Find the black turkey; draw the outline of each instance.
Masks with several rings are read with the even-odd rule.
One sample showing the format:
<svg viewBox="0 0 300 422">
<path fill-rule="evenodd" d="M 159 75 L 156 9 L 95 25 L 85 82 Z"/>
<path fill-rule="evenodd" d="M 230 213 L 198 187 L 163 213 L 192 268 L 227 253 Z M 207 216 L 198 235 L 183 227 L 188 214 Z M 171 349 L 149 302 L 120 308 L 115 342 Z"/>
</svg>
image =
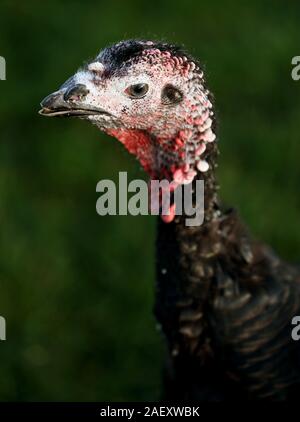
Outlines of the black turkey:
<svg viewBox="0 0 300 422">
<path fill-rule="evenodd" d="M 84 66 L 55 92 L 43 100 L 41 114 L 47 116 L 76 116 L 88 120 L 123 143 L 130 153 L 134 154 L 152 179 L 167 179 L 173 183 L 174 188 L 184 184 L 195 184 L 197 180 L 205 180 L 205 215 L 203 225 L 188 227 L 185 223 L 185 215 L 179 216 L 173 207 L 158 219 L 157 252 L 157 280 L 155 314 L 167 341 L 169 354 L 165 378 L 165 398 L 208 400 L 254 399 L 283 400 L 294 398 L 297 393 L 299 381 L 299 344 L 291 338 L 292 317 L 300 313 L 299 282 L 300 270 L 282 261 L 267 247 L 251 238 L 234 210 L 224 211 L 219 204 L 215 174 L 216 160 L 218 155 L 213 98 L 208 90 L 200 65 L 179 47 L 159 42 L 130 40 L 121 42 L 105 49 L 92 61 Z"/>
</svg>

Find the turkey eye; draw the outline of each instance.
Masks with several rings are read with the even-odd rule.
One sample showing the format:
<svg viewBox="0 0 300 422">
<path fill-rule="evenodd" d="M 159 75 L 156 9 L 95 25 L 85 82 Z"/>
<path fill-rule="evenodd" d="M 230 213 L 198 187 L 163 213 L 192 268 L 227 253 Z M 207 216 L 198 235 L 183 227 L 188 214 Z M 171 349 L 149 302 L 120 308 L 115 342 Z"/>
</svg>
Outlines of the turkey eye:
<svg viewBox="0 0 300 422">
<path fill-rule="evenodd" d="M 182 101 L 183 97 L 183 95 L 178 89 L 171 85 L 166 85 L 163 90 L 162 93 L 162 102 L 165 104 L 176 104 Z"/>
<path fill-rule="evenodd" d="M 126 88 L 125 92 L 129 97 L 134 98 L 142 98 L 146 95 L 147 91 L 148 93 L 149 85 L 145 83 L 140 83 L 138 84 L 132 85 L 127 88 Z"/>
</svg>

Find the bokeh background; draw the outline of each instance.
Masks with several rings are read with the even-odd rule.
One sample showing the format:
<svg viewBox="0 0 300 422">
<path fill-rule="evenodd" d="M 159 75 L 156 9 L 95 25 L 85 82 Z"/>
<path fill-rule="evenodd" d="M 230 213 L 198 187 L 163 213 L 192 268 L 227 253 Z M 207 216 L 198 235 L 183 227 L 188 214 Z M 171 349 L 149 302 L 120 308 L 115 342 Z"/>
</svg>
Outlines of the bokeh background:
<svg viewBox="0 0 300 422">
<path fill-rule="evenodd" d="M 247 5 L 238 0 L 225 2 L 180 0 L 150 1 L 33 1 L 0 0 L 0 54 L 7 60 L 7 80 L 0 82 L 0 312 L 7 320 L 7 342 L 0 342 L 0 400 L 68 400 L 72 401 L 127 400 L 156 400 L 160 393 L 160 376 L 164 352 L 163 342 L 156 330 L 152 314 L 154 282 L 154 251 L 155 221 L 153 217 L 99 217 L 95 210 L 97 181 L 106 178 L 117 180 L 119 171 L 129 170 L 129 178 L 144 177 L 138 163 L 116 142 L 85 122 L 61 119 L 48 120 L 37 115 L 40 100 L 67 79 L 84 60 L 91 58 L 106 45 L 124 38 L 147 37 L 181 43 L 206 66 L 209 85 L 215 94 L 220 123 L 219 130 L 220 159 L 219 178 L 224 202 L 237 207 L 255 235 L 265 239 L 285 258 L 294 261 L 300 258 L 300 236 L 299 229 L 300 83 L 291 79 L 291 58 L 300 54 L 299 40 L 300 2 L 254 0 Z"/>
</svg>

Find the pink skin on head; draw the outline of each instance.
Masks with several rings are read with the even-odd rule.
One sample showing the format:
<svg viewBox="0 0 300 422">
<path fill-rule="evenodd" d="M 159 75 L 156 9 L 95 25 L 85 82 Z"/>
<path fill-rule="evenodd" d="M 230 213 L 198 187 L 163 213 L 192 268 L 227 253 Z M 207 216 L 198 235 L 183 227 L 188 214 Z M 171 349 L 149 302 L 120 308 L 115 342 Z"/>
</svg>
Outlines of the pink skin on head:
<svg viewBox="0 0 300 422">
<path fill-rule="evenodd" d="M 143 158 L 143 167 L 145 167 L 144 155 L 149 157 L 150 165 L 146 165 L 148 169 L 154 165 L 151 155 L 153 155 L 153 143 L 150 138 L 154 134 L 155 141 L 167 155 L 168 151 L 173 154 L 173 164 L 183 164 L 187 161 L 193 162 L 199 153 L 199 146 L 204 153 L 205 142 L 211 141 L 212 137 L 211 124 L 212 124 L 211 111 L 212 106 L 207 97 L 207 92 L 201 83 L 201 73 L 193 62 L 189 62 L 186 57 L 173 57 L 169 51 L 161 51 L 157 49 L 147 49 L 142 52 L 142 56 L 135 58 L 132 62 L 132 66 L 136 66 L 135 73 L 138 82 L 139 72 L 147 73 L 154 84 L 162 87 L 169 83 L 176 86 L 184 91 L 184 97 L 182 103 L 175 105 L 165 106 L 159 103 L 154 104 L 151 96 L 147 104 L 147 98 L 133 102 L 129 111 L 123 110 L 121 118 L 130 129 L 116 129 L 107 131 L 119 139 L 139 160 Z M 149 138 L 147 143 L 150 150 L 148 154 L 139 155 L 140 145 L 145 148 L 145 132 Z M 196 146 L 196 142 L 198 148 L 188 152 L 188 146 Z M 199 79 L 199 86 L 195 89 L 195 78 Z M 137 144 L 136 148 L 132 145 L 131 136 Z M 141 122 L 143 128 L 139 130 L 134 128 L 141 126 Z M 154 168 L 152 173 L 157 172 L 158 168 Z M 204 142 L 200 143 L 200 136 Z"/>
<path fill-rule="evenodd" d="M 213 120 L 213 113 L 208 91 L 203 80 L 203 73 L 192 60 L 184 56 L 177 56 L 169 51 L 162 51 L 154 46 L 153 42 L 149 41 L 145 45 L 149 46 L 138 55 L 130 59 L 124 66 L 127 72 L 128 84 L 149 81 L 149 91 L 144 98 L 130 100 L 117 92 L 113 95 L 108 81 L 103 90 L 103 97 L 98 100 L 112 108 L 107 111 L 117 115 L 121 123 L 120 127 L 110 128 L 104 128 L 106 132 L 119 140 L 131 154 L 135 155 L 144 169 L 152 179 L 167 179 L 172 182 L 171 189 L 175 189 L 179 185 L 191 183 L 194 179 L 198 171 L 205 172 L 209 169 L 209 165 L 203 156 L 206 150 L 206 145 L 216 139 L 212 128 Z M 165 103 L 162 94 L 164 87 L 169 85 L 176 88 L 182 93 L 182 100 L 177 103 Z M 175 215 L 175 207 L 171 208 L 168 216 L 163 217 L 164 221 L 169 222 L 173 220 Z M 102 70 L 101 66 L 97 67 Z"/>
<path fill-rule="evenodd" d="M 138 130 L 128 129 L 112 129 L 107 131 L 108 134 L 118 139 L 125 147 L 129 152 L 137 157 L 145 171 L 151 176 L 153 167 L 153 146 L 150 139 L 149 135 L 143 132 Z"/>
</svg>

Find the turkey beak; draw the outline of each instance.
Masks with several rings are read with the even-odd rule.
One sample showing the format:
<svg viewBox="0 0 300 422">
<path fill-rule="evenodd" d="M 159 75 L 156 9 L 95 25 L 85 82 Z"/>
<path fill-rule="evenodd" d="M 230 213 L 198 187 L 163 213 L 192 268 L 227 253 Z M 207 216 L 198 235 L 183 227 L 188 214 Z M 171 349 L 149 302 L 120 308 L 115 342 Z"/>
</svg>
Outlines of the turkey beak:
<svg viewBox="0 0 300 422">
<path fill-rule="evenodd" d="M 40 104 L 42 108 L 39 112 L 39 114 L 46 116 L 51 116 L 68 115 L 67 112 L 71 110 L 71 106 L 64 99 L 64 92 L 63 90 L 59 90 L 49 95 L 42 100 L 41 104 Z"/>
<path fill-rule="evenodd" d="M 89 92 L 88 88 L 83 84 L 68 84 L 67 88 L 62 87 L 61 89 L 49 95 L 41 101 L 41 109 L 39 112 L 41 115 L 50 117 L 63 116 L 67 117 L 74 116 L 86 116 L 98 114 L 109 114 L 105 110 L 86 105 L 84 101 Z"/>
</svg>

